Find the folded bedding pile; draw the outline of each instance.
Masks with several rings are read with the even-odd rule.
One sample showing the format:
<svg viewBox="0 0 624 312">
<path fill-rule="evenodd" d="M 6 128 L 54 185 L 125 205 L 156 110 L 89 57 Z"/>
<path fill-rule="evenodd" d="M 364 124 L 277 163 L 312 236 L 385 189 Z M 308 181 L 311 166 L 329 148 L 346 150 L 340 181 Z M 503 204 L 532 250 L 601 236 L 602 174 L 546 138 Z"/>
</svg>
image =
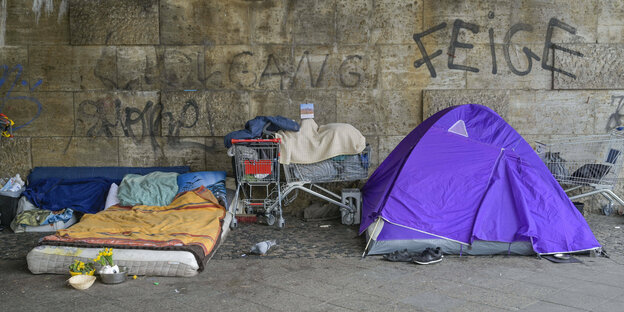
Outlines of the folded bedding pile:
<svg viewBox="0 0 624 312">
<path fill-rule="evenodd" d="M 343 155 L 359 154 L 365 149 L 366 145 L 365 137 L 356 128 L 349 124 L 341 123 L 334 123 L 318 126 L 313 119 L 303 119 L 299 132 L 287 131 L 280 131 L 276 133 L 276 138 L 281 139 L 280 154 L 280 163 L 285 164 L 295 163 L 296 164 L 308 164 L 315 163 L 338 156 Z"/>
<path fill-rule="evenodd" d="M 369 165 L 369 153 L 363 153 L 367 147 L 365 138 L 353 125 L 342 123 L 333 123 L 319 126 L 313 119 L 303 119 L 299 132 L 285 131 L 278 131 L 275 136 L 281 140 L 280 163 L 285 165 L 296 164 L 298 169 L 292 171 L 297 179 L 320 182 L 334 180 L 340 176 L 340 180 L 354 180 L 366 178 Z"/>
<path fill-rule="evenodd" d="M 14 232 L 45 232 L 66 228 L 76 222 L 80 215 L 97 213 L 105 208 L 106 199 L 112 184 L 121 182 L 123 177 L 127 174 L 145 174 L 156 171 L 182 173 L 187 173 L 191 169 L 185 165 L 175 167 L 149 167 L 145 168 L 131 167 L 38 167 L 34 168 L 28 178 L 28 185 L 18 205 L 16 218 L 12 221 L 11 226 Z M 32 218 L 33 214 L 40 218 Z"/>
</svg>

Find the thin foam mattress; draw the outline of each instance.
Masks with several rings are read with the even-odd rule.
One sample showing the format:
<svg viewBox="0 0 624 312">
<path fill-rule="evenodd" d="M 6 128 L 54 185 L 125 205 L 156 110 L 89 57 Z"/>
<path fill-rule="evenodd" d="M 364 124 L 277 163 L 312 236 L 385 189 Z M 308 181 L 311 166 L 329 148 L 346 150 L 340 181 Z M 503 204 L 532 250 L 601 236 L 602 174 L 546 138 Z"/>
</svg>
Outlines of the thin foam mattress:
<svg viewBox="0 0 624 312">
<path fill-rule="evenodd" d="M 114 260 L 117 265 L 127 267 L 129 275 L 171 276 L 188 277 L 199 274 L 200 265 L 193 254 L 189 251 L 175 250 L 126 249 L 115 249 Z M 76 260 L 87 262 L 96 257 L 101 248 L 66 246 L 40 245 L 31 250 L 27 256 L 28 268 L 34 274 L 52 273 L 57 274 L 68 274 L 68 267 Z M 212 257 L 229 232 L 232 214 L 228 211 L 223 220 L 219 243 L 208 256 Z"/>
</svg>

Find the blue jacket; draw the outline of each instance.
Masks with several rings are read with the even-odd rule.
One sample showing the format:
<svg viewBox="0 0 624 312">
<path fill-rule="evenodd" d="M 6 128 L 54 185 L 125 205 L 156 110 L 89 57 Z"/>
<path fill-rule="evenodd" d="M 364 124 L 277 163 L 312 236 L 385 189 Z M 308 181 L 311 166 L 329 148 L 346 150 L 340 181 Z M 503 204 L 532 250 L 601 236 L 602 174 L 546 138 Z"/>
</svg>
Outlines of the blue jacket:
<svg viewBox="0 0 624 312">
<path fill-rule="evenodd" d="M 264 128 L 268 123 L 267 131 L 274 132 L 281 130 L 292 131 L 299 131 L 300 127 L 298 123 L 291 119 L 280 116 L 258 116 L 253 119 L 248 121 L 245 125 L 245 129 L 232 132 L 226 135 L 224 139 L 224 144 L 227 149 L 232 145 L 231 140 L 234 139 L 254 139 L 262 136 Z"/>
</svg>

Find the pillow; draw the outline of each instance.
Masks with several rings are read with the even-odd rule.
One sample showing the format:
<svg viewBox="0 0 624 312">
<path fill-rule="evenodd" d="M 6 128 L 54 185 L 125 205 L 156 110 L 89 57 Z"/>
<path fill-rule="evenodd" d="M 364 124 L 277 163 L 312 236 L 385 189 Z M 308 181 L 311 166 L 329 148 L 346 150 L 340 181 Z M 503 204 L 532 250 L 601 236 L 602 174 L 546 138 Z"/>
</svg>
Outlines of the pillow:
<svg viewBox="0 0 624 312">
<path fill-rule="evenodd" d="M 177 179 L 178 173 L 168 172 L 161 172 L 157 171 L 143 176 L 135 174 L 129 174 L 125 175 L 118 189 L 117 195 L 121 205 L 126 206 L 146 205 L 151 206 L 165 206 L 170 204 L 173 200 L 178 190 Z"/>
<path fill-rule="evenodd" d="M 225 181 L 226 177 L 226 171 L 203 171 L 201 172 L 192 172 L 179 175 L 177 179 L 178 189 L 178 193 L 185 192 L 203 186 L 207 187 L 215 184 L 221 181 Z"/>
<path fill-rule="evenodd" d="M 119 203 L 119 200 L 117 196 L 118 190 L 118 185 L 114 183 L 112 183 L 110 188 L 106 199 L 105 206 L 104 210 L 105 210 L 111 206 L 115 205 Z"/>
</svg>

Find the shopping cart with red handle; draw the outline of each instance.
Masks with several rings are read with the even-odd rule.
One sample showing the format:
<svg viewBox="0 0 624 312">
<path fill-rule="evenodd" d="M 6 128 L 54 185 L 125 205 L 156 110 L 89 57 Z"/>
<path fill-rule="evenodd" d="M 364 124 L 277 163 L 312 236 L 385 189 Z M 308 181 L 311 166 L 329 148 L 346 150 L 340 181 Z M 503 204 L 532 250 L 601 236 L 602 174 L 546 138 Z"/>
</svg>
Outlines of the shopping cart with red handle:
<svg viewBox="0 0 624 312">
<path fill-rule="evenodd" d="M 237 188 L 233 205 L 237 205 L 240 197 L 244 212 L 258 214 L 263 216 L 269 225 L 274 225 L 276 220 L 279 228 L 283 228 L 285 223 L 282 214 L 282 206 L 280 200 L 281 195 L 280 182 L 280 166 L 279 162 L 280 144 L 280 139 L 247 139 L 241 140 L 233 139 L 232 142 L 234 153 L 234 163 L 237 180 Z M 235 214 L 238 207 L 234 206 L 232 210 L 234 214 L 232 223 L 232 227 L 236 227 L 237 223 Z"/>
</svg>

